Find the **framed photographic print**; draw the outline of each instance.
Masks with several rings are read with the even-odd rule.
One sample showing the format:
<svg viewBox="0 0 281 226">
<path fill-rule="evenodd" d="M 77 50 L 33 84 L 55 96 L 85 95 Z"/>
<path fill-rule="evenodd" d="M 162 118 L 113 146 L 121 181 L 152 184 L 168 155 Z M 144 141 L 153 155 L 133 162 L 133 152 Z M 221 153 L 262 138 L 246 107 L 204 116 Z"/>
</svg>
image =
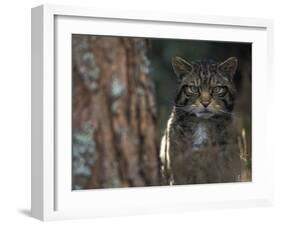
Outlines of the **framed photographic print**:
<svg viewBox="0 0 281 226">
<path fill-rule="evenodd" d="M 119 215 L 200 209 L 271 205 L 273 185 L 270 175 L 272 170 L 272 151 L 268 148 L 266 122 L 272 72 L 272 21 L 261 19 L 150 13 L 146 12 L 123 12 L 60 6 L 45 5 L 32 9 L 32 216 L 44 220 Z"/>
</svg>

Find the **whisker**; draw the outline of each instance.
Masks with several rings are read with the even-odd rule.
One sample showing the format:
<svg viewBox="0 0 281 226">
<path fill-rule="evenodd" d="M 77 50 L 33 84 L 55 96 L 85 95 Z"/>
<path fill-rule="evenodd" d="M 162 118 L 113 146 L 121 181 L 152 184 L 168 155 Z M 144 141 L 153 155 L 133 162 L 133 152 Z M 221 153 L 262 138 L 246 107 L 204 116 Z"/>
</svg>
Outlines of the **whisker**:
<svg viewBox="0 0 281 226">
<path fill-rule="evenodd" d="M 234 113 L 221 110 L 218 111 L 225 114 L 233 115 Z"/>
</svg>

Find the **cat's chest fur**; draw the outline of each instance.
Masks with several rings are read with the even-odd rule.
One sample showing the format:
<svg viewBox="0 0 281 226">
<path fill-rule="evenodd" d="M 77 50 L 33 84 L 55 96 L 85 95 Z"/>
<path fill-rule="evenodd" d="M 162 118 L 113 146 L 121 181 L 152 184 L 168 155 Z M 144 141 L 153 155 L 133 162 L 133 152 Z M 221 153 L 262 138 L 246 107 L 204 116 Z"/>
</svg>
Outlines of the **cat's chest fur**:
<svg viewBox="0 0 281 226">
<path fill-rule="evenodd" d="M 209 133 L 207 126 L 203 122 L 199 123 L 198 124 L 194 129 L 192 145 L 192 149 L 195 151 L 201 150 L 200 149 L 200 147 L 202 147 L 208 143 Z"/>
<path fill-rule="evenodd" d="M 166 150 L 165 159 L 166 169 L 171 172 L 168 180 L 174 184 L 184 184 L 203 183 L 218 182 L 235 181 L 239 175 L 239 156 L 237 152 L 237 147 L 233 147 L 233 134 L 229 133 L 233 130 L 231 120 L 227 119 L 219 119 L 205 120 L 189 117 L 178 118 L 177 116 L 172 114 L 171 121 L 168 126 L 166 144 Z"/>
<path fill-rule="evenodd" d="M 200 151 L 204 150 L 208 147 L 215 145 L 218 146 L 223 142 L 220 141 L 226 141 L 228 133 L 227 132 L 226 126 L 222 126 L 226 123 L 222 119 L 221 122 L 216 121 L 200 120 L 188 117 L 184 120 L 178 119 L 178 118 L 174 120 L 171 124 L 170 133 L 170 138 L 171 144 L 175 147 L 176 151 L 180 150 L 182 152 L 187 152 Z"/>
</svg>

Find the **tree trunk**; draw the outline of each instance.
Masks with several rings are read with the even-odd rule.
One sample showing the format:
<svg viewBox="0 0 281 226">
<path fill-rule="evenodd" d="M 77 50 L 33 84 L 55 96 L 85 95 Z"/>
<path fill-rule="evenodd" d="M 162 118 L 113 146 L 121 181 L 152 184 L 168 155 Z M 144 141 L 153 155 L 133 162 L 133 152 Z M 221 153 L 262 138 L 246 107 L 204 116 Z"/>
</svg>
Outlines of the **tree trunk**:
<svg viewBox="0 0 281 226">
<path fill-rule="evenodd" d="M 72 120 L 73 134 L 72 161 L 73 189 L 80 189 L 140 186 L 159 185 L 159 172 L 158 149 L 156 141 L 155 103 L 152 91 L 152 84 L 148 75 L 149 62 L 146 56 L 146 41 L 141 38 L 129 38 L 105 37 L 82 35 L 72 35 L 73 87 L 73 116 Z"/>
</svg>

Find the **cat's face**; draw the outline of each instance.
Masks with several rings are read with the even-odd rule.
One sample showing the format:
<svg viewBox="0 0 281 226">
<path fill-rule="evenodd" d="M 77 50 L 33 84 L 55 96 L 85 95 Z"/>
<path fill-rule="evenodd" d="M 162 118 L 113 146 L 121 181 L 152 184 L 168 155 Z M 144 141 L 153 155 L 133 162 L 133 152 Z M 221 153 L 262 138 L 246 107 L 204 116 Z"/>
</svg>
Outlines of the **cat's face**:
<svg viewBox="0 0 281 226">
<path fill-rule="evenodd" d="M 185 111 L 198 117 L 206 118 L 206 119 L 216 115 L 224 115 L 231 114 L 232 108 L 233 110 L 235 88 L 233 82 L 233 77 L 237 68 L 237 58 L 232 57 L 221 63 L 190 63 L 179 57 L 175 57 L 172 61 L 173 68 L 177 76 L 179 84 L 175 101 L 175 107 Z"/>
</svg>

